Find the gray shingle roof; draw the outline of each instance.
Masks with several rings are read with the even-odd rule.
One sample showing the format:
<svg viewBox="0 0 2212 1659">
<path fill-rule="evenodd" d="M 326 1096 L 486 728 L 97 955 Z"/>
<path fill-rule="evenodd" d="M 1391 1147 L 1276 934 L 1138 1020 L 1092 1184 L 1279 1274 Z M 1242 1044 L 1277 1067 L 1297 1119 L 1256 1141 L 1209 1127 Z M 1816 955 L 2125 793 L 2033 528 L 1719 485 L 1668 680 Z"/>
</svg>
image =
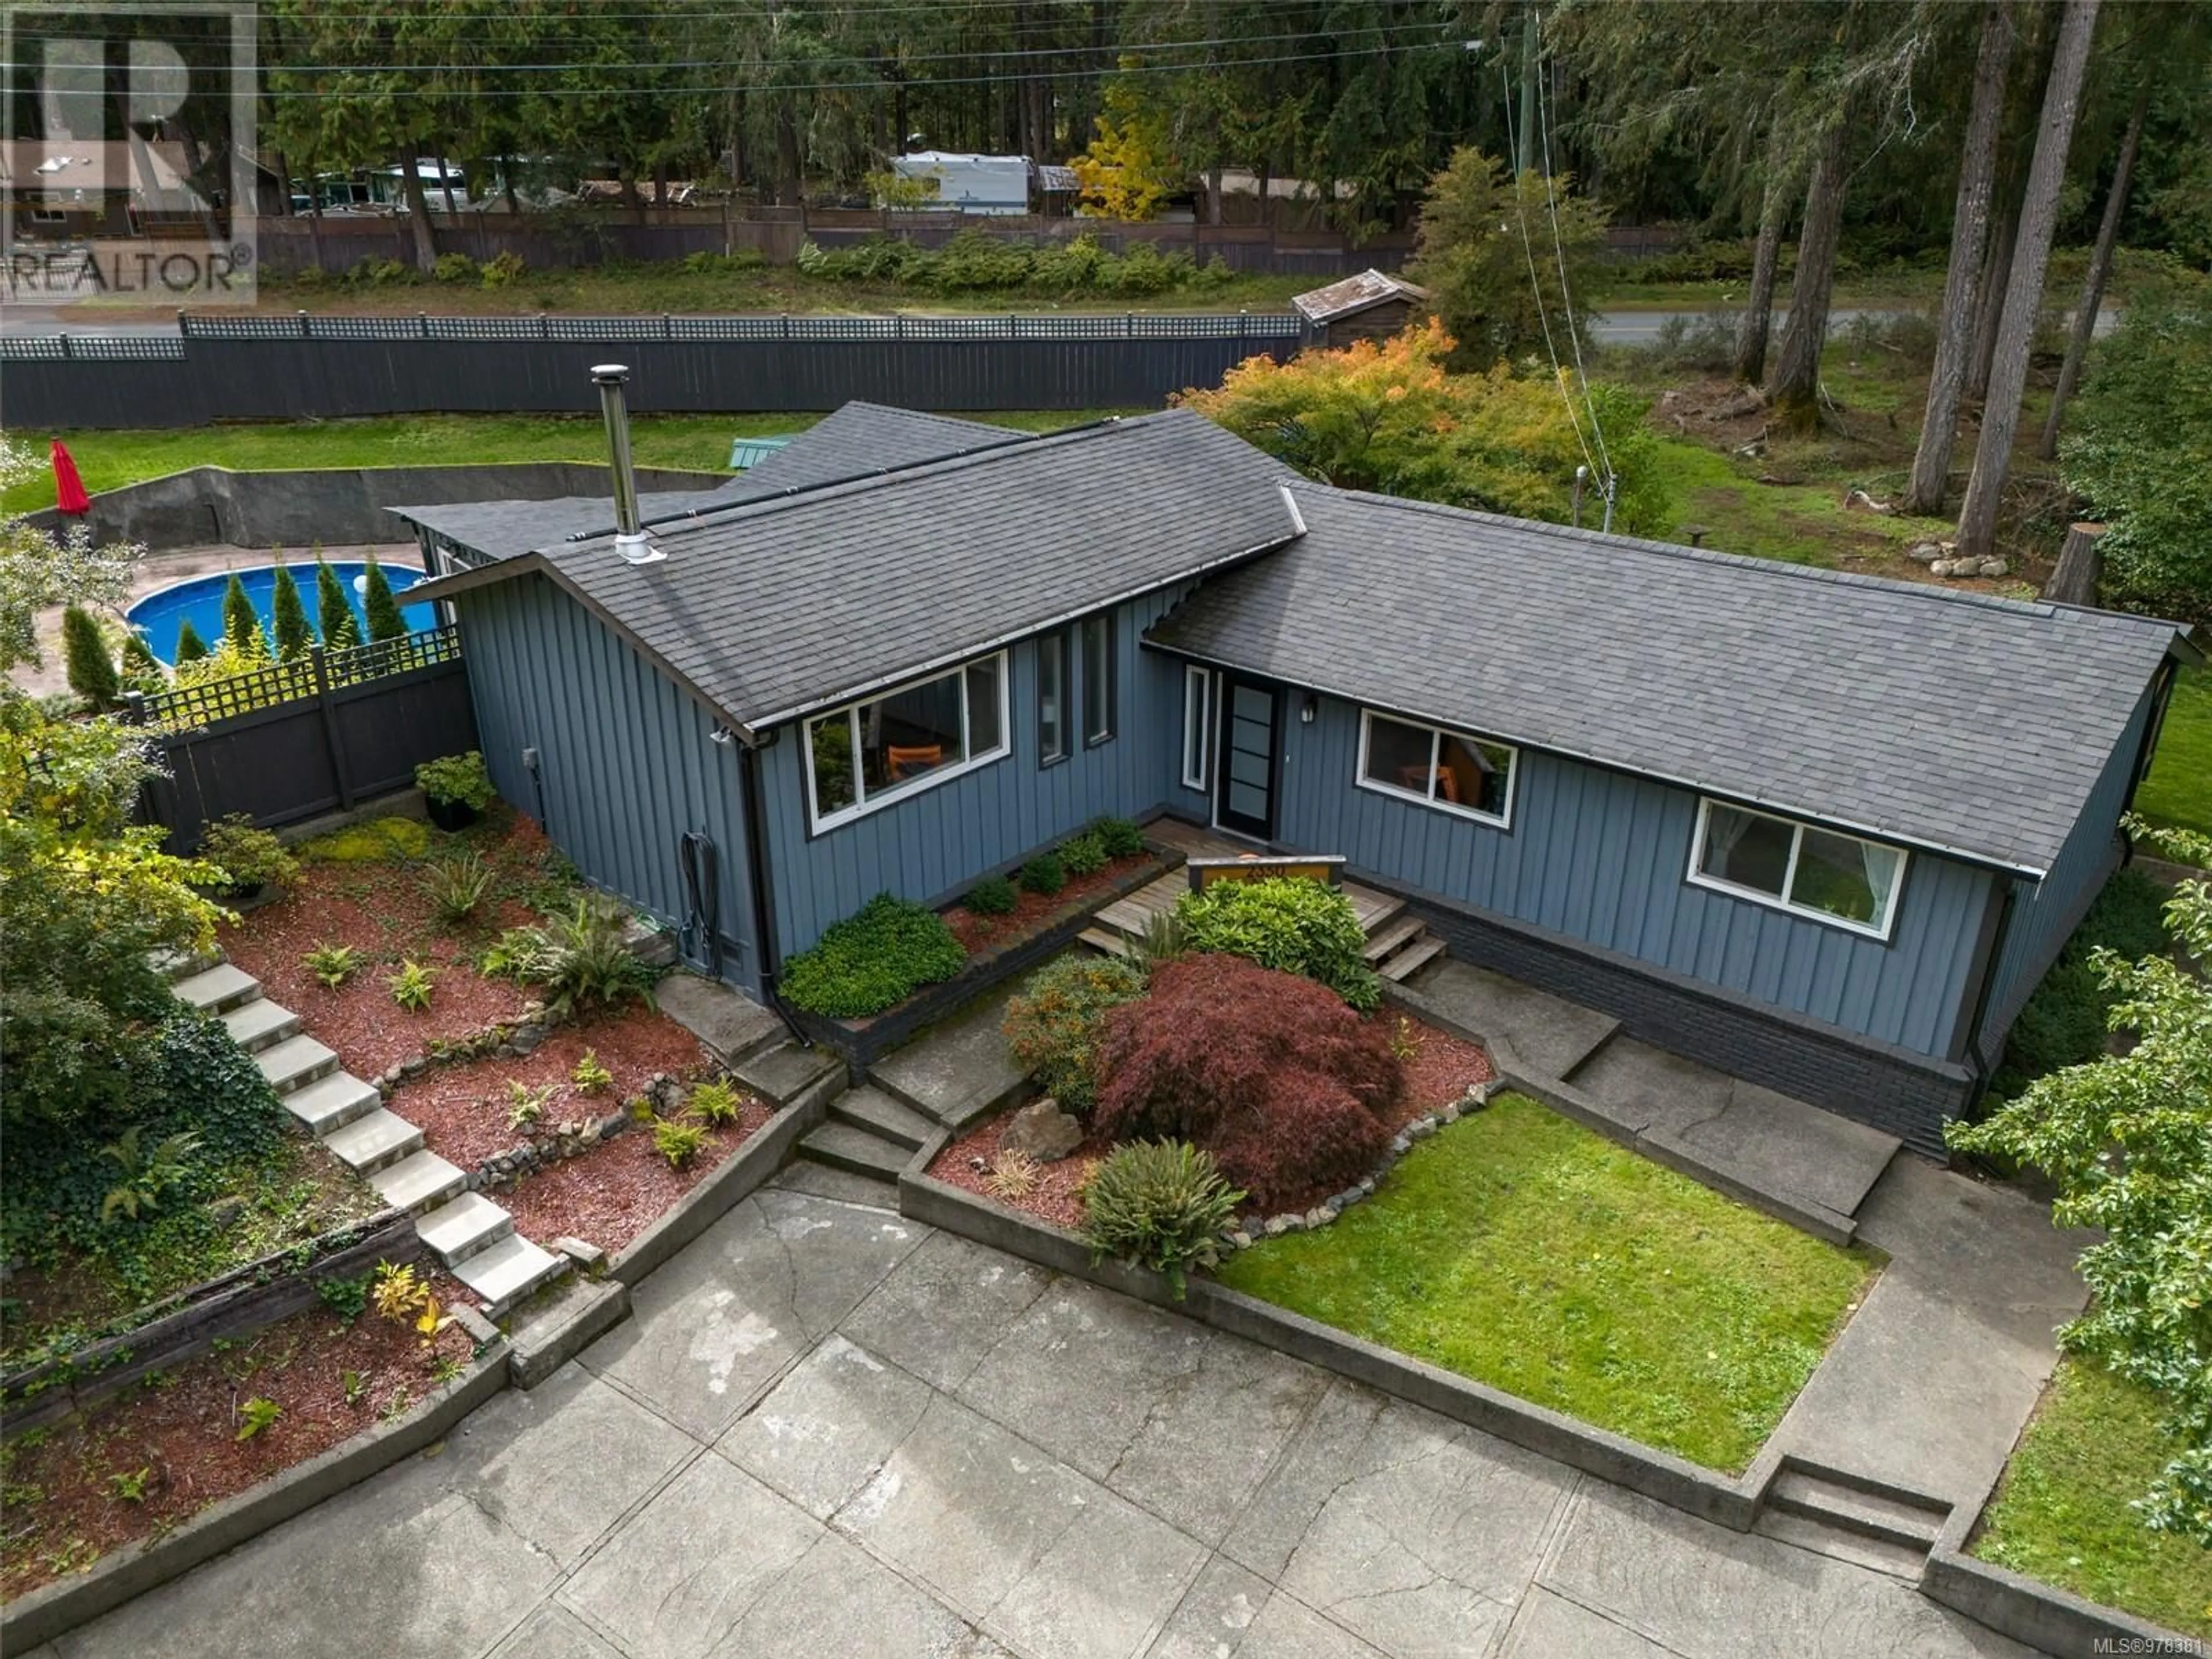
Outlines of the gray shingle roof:
<svg viewBox="0 0 2212 1659">
<path fill-rule="evenodd" d="M 641 567 L 623 563 L 607 538 L 559 544 L 419 589 L 433 597 L 542 568 L 623 629 L 738 726 L 756 728 L 988 648 L 1062 620 L 1279 544 L 1295 533 L 1276 463 L 1199 416 L 1173 410 L 1005 446 L 881 477 L 737 507 L 654 532 L 665 560 Z"/>
<path fill-rule="evenodd" d="M 1156 643 L 1222 664 L 1382 707 L 2039 874 L 2048 871 L 2177 631 L 2168 623 L 1859 577 L 1304 485 L 1293 490 L 1310 532 L 1285 550 L 1211 580 L 1150 631 Z"/>
<path fill-rule="evenodd" d="M 710 510 L 884 470 L 919 465 L 1025 440 L 1033 434 L 986 423 L 854 401 L 846 404 L 763 462 L 709 490 L 649 491 L 640 495 L 641 512 L 646 521 Z M 565 543 L 574 536 L 611 531 L 615 520 L 611 496 L 397 507 L 389 511 L 495 560 Z"/>
</svg>

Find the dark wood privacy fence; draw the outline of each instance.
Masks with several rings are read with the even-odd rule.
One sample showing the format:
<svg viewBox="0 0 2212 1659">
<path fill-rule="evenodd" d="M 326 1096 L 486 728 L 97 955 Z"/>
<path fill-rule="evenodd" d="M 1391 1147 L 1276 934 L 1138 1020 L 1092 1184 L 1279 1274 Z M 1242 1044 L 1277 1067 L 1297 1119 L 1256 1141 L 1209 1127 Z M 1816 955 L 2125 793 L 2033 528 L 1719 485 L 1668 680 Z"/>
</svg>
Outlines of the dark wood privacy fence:
<svg viewBox="0 0 2212 1659">
<path fill-rule="evenodd" d="M 198 847 L 207 821 L 241 811 L 264 827 L 293 823 L 411 784 L 418 763 L 478 746 L 459 631 L 451 626 L 352 649 L 313 652 L 306 660 L 131 700 L 128 717 L 153 732 L 167 777 L 149 784 L 141 805 L 147 818 L 167 830 L 169 850 L 187 854 Z"/>
<path fill-rule="evenodd" d="M 330 418 L 428 412 L 590 413 L 597 408 L 587 370 L 615 348 L 633 370 L 629 402 L 633 410 L 696 413 L 827 411 L 855 398 L 911 408 L 953 411 L 1157 406 L 1184 387 L 1216 386 L 1227 370 L 1252 355 L 1291 356 L 1306 337 L 1295 314 L 1129 314 L 888 317 L 261 317 L 184 318 L 180 337 L 0 337 L 0 415 L 15 427 L 58 429 L 191 426 L 222 420 Z"/>
</svg>

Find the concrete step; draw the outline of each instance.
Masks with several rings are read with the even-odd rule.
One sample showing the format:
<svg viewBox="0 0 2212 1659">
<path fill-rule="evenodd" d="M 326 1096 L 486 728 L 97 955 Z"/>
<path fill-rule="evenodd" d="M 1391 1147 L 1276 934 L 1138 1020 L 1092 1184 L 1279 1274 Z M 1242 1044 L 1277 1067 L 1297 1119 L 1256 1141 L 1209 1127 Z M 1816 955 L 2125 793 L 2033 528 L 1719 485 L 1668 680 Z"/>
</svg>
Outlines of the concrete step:
<svg viewBox="0 0 2212 1659">
<path fill-rule="evenodd" d="M 382 1099 L 376 1087 L 342 1070 L 326 1075 L 283 1097 L 286 1108 L 308 1132 L 319 1139 L 380 1106 Z"/>
<path fill-rule="evenodd" d="M 252 1056 L 265 1078 L 279 1095 L 287 1095 L 339 1069 L 337 1054 L 311 1036 L 301 1035 L 289 1037 Z"/>
<path fill-rule="evenodd" d="M 396 1163 L 423 1147 L 423 1134 L 419 1128 L 386 1109 L 379 1108 L 325 1136 L 325 1146 L 358 1174 L 367 1175 Z"/>
<path fill-rule="evenodd" d="M 1771 1507 L 1761 1510 L 1752 1528 L 1756 1534 L 1832 1559 L 1917 1583 L 1927 1562 L 1927 1550 L 1866 1535 Z"/>
<path fill-rule="evenodd" d="M 510 1234 L 490 1247 L 462 1261 L 453 1270 L 455 1276 L 485 1303 L 489 1315 L 496 1319 L 515 1303 L 568 1270 L 568 1259 L 547 1251 L 519 1235 Z"/>
<path fill-rule="evenodd" d="M 465 1189 L 466 1179 L 464 1170 L 437 1154 L 421 1149 L 368 1175 L 368 1182 L 387 1206 L 419 1214 L 441 1204 Z"/>
<path fill-rule="evenodd" d="M 1443 940 L 1433 936 L 1427 936 L 1396 953 L 1381 964 L 1378 970 L 1382 976 L 1395 982 L 1403 981 L 1433 958 L 1443 953 L 1447 947 Z"/>
<path fill-rule="evenodd" d="M 828 1109 L 829 1116 L 912 1152 L 920 1150 L 940 1127 L 934 1121 L 880 1090 L 866 1085 L 847 1091 L 832 1100 Z"/>
<path fill-rule="evenodd" d="M 913 1155 L 911 1150 L 847 1123 L 832 1121 L 822 1124 L 799 1140 L 797 1150 L 800 1158 L 860 1176 L 893 1183 Z"/>
<path fill-rule="evenodd" d="M 843 1062 L 826 1049 L 805 1048 L 789 1040 L 771 1045 L 746 1057 L 734 1067 L 734 1074 L 745 1088 L 781 1109 L 833 1072 L 842 1068 Z"/>
<path fill-rule="evenodd" d="M 1083 931 L 1079 936 L 1079 941 L 1110 956 L 1126 956 L 1131 953 L 1132 943 L 1127 935 L 1112 928 L 1093 927 Z"/>
<path fill-rule="evenodd" d="M 1932 1546 L 1949 1511 L 1948 1506 L 1932 1499 L 1917 1499 L 1907 1494 L 1870 1489 L 1872 1483 L 1860 1483 L 1831 1471 L 1814 1471 L 1793 1466 L 1785 1468 L 1768 1490 L 1765 1502 L 1770 1509 L 1925 1553 Z"/>
<path fill-rule="evenodd" d="M 239 1047 L 249 1054 L 272 1047 L 301 1031 L 302 1022 L 297 1014 L 264 998 L 258 997 L 243 1003 L 220 1016 L 223 1024 Z"/>
<path fill-rule="evenodd" d="M 1419 916 L 1401 915 L 1387 926 L 1370 935 L 1364 951 L 1364 959 L 1372 966 L 1425 932 L 1425 925 Z"/>
<path fill-rule="evenodd" d="M 259 981 L 229 963 L 220 963 L 173 981 L 172 993 L 186 1004 L 206 1012 L 218 1014 L 247 1003 L 263 994 Z"/>
<path fill-rule="evenodd" d="M 182 980 L 227 962 L 227 953 L 219 946 L 213 946 L 204 951 L 191 952 L 163 948 L 151 953 L 151 959 L 156 969 L 167 975 L 173 981 Z"/>
<path fill-rule="evenodd" d="M 504 1207 L 477 1192 L 465 1192 L 440 1206 L 420 1215 L 416 1224 L 419 1236 L 452 1268 L 514 1233 L 513 1217 Z"/>
</svg>

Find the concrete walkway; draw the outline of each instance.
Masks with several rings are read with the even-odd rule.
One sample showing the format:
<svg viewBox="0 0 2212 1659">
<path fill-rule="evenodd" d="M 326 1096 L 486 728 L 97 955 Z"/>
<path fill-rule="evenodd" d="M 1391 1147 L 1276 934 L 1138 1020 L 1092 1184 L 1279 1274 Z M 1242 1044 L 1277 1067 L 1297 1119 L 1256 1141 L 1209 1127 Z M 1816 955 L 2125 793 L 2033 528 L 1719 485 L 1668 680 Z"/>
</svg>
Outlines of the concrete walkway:
<svg viewBox="0 0 2212 1659">
<path fill-rule="evenodd" d="M 1274 1353 L 873 1209 L 777 1185 L 743 1204 L 636 1292 L 636 1316 L 532 1394 L 504 1393 L 443 1444 L 40 1651 L 40 1659 L 108 1656 L 563 1659 L 1035 1655 L 1039 1659 L 1309 1659 L 1346 1656 L 1740 1659 L 2024 1655 L 2025 1650 L 1926 1601 L 1902 1580 L 1768 1538 L 1718 1529 Z"/>
</svg>

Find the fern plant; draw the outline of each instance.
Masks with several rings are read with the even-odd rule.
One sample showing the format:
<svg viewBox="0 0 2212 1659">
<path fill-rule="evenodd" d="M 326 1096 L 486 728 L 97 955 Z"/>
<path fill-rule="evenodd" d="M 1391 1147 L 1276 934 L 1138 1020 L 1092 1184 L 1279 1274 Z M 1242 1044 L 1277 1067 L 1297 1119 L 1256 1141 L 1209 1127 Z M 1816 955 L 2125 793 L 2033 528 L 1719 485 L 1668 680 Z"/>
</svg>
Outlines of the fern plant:
<svg viewBox="0 0 2212 1659">
<path fill-rule="evenodd" d="M 498 872 L 472 848 L 459 855 L 432 865 L 420 878 L 420 884 L 439 921 L 447 927 L 459 927 L 472 919 L 489 896 Z"/>
<path fill-rule="evenodd" d="M 691 1089 L 687 1103 L 687 1114 L 707 1124 L 718 1127 L 736 1122 L 741 1116 L 743 1101 L 735 1089 L 726 1079 L 700 1082 Z"/>
<path fill-rule="evenodd" d="M 549 1084 L 533 1089 L 512 1078 L 506 1085 L 510 1105 L 508 1122 L 510 1129 L 519 1129 L 535 1124 L 542 1115 L 544 1108 L 555 1091 L 556 1085 Z"/>
<path fill-rule="evenodd" d="M 706 1144 L 708 1132 L 703 1125 L 678 1119 L 657 1119 L 653 1132 L 656 1149 L 672 1168 L 680 1168 L 699 1154 Z"/>
<path fill-rule="evenodd" d="M 1085 1218 L 1082 1232 L 1097 1261 L 1112 1256 L 1164 1274 L 1176 1300 L 1184 1298 L 1189 1266 L 1213 1267 L 1218 1258 L 1217 1240 L 1246 1195 L 1223 1180 L 1212 1154 L 1181 1141 L 1134 1142 L 1117 1146 L 1084 1186 Z"/>
<path fill-rule="evenodd" d="M 135 1223 L 143 1212 L 157 1209 L 164 1194 L 188 1173 L 189 1162 L 202 1143 L 198 1133 L 185 1131 L 168 1136 L 149 1150 L 141 1150 L 142 1125 L 132 1125 L 115 1141 L 100 1148 L 100 1155 L 117 1164 L 123 1178 L 104 1197 L 100 1217 L 103 1223 L 112 1221 L 118 1212 Z"/>
<path fill-rule="evenodd" d="M 366 961 L 364 952 L 351 945 L 319 943 L 302 957 L 302 965 L 308 969 L 325 988 L 337 990 Z"/>
<path fill-rule="evenodd" d="M 236 1441 L 242 1443 L 253 1437 L 275 1424 L 283 1415 L 283 1407 L 276 1401 L 263 1396 L 256 1396 L 247 1399 L 240 1408 L 240 1424 L 235 1436 Z"/>
<path fill-rule="evenodd" d="M 433 969 L 410 958 L 404 961 L 398 972 L 386 977 L 386 983 L 396 1004 L 412 1012 L 421 1012 L 430 1005 L 435 975 Z"/>
<path fill-rule="evenodd" d="M 587 1047 L 570 1074 L 571 1081 L 586 1095 L 599 1093 L 611 1087 L 614 1080 L 612 1073 L 599 1060 L 593 1049 Z"/>
</svg>

